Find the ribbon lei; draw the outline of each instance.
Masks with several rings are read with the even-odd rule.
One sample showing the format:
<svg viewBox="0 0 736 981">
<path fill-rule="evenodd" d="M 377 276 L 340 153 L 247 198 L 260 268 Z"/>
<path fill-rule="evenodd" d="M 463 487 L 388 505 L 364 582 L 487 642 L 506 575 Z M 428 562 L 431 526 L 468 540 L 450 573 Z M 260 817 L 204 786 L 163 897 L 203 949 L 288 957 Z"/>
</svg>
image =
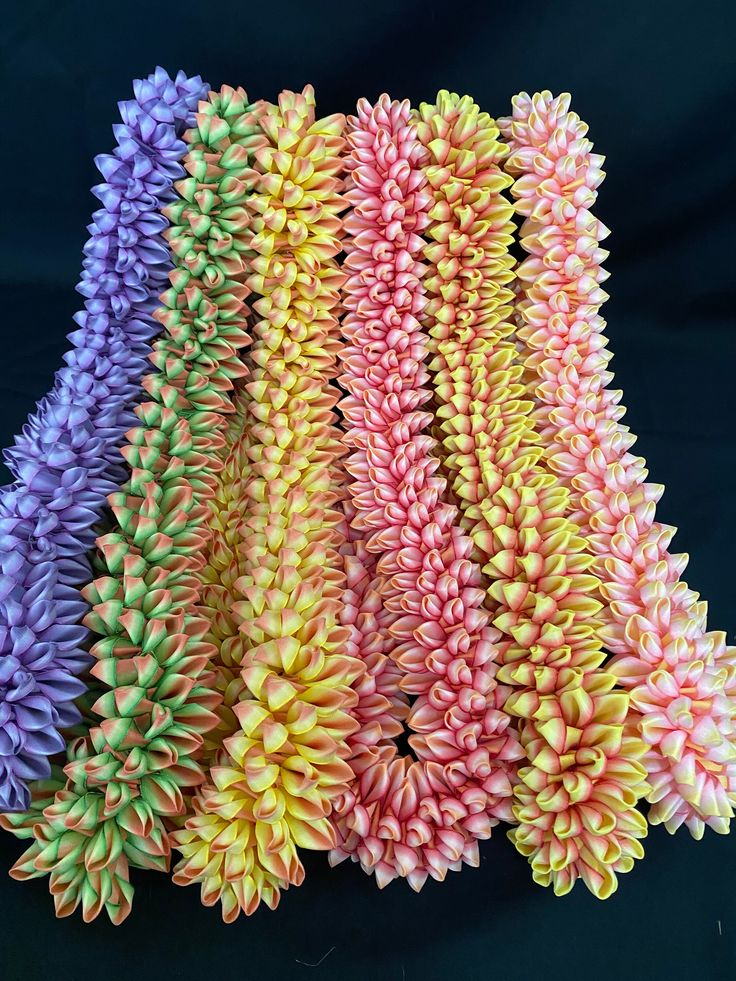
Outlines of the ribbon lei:
<svg viewBox="0 0 736 981">
<path fill-rule="evenodd" d="M 102 177 L 78 290 L 85 298 L 65 364 L 5 456 L 15 480 L 0 490 L 0 811 L 0 826 L 28 842 L 10 874 L 19 880 L 47 875 L 57 914 L 125 921 L 133 904 L 132 868 L 169 872 L 177 885 L 198 885 L 204 906 L 218 906 L 225 923 L 279 903 L 282 892 L 304 882 L 303 850 L 326 851 L 333 866 L 349 857 L 382 887 L 401 877 L 414 889 L 480 861 L 479 845 L 501 821 L 538 883 L 563 896 L 579 881 L 603 900 L 642 856 L 648 821 L 676 831 L 728 833 L 736 807 L 736 649 L 706 623 L 706 605 L 681 579 L 688 557 L 668 551 L 675 529 L 655 520 L 662 486 L 650 483 L 613 380 L 602 315 L 606 229 L 593 213 L 604 165 L 566 95 L 520 93 L 509 117 L 495 121 L 468 97 L 442 90 L 433 104 L 361 99 L 354 115 L 317 117 L 313 87 L 250 104 L 242 87 L 208 92 L 200 79 L 156 69 L 121 106 L 116 149 L 94 159 Z M 511 250 L 516 239 L 528 255 L 518 265 Z"/>
<path fill-rule="evenodd" d="M 247 249 L 243 200 L 249 188 L 247 144 L 253 133 L 253 114 L 243 91 L 225 87 L 199 104 L 186 161 L 189 176 L 176 184 L 180 198 L 169 207 L 169 237 L 176 264 L 156 315 L 165 329 L 150 358 L 156 369 L 142 382 L 149 399 L 135 408 L 140 425 L 129 431 L 124 454 L 130 468 L 129 480 L 109 500 L 118 525 L 97 542 L 106 573 L 83 590 L 92 608 L 85 622 L 99 636 L 91 650 L 96 660 L 91 672 L 103 690 L 92 708 L 98 719 L 87 736 L 69 743 L 64 785 L 31 826 L 34 841 L 10 873 L 20 879 L 48 874 L 58 916 L 66 916 L 80 904 L 86 922 L 105 910 L 115 924 L 130 913 L 133 894 L 130 867 L 167 871 L 171 855 L 167 823 L 184 815 L 190 790 L 205 779 L 200 761 L 205 733 L 216 725 L 219 693 L 212 689 L 214 646 L 204 640 L 208 623 L 198 612 L 205 552 L 210 536 L 209 503 L 216 492 L 233 383 L 245 373 L 239 350 L 247 345 L 243 251 Z"/>
<path fill-rule="evenodd" d="M 358 727 L 348 713 L 357 698 L 349 686 L 363 670 L 361 663 L 343 654 L 348 631 L 339 622 L 342 610 L 341 517 L 335 506 L 341 495 L 335 481 L 341 448 L 334 422 L 337 327 L 335 311 L 343 278 L 334 259 L 341 247 L 343 116 L 315 119 L 313 88 L 300 93 L 284 92 L 259 120 L 267 143 L 254 154 L 258 180 L 250 205 L 253 213 L 250 287 L 260 296 L 253 306 L 259 315 L 249 359 L 251 373 L 243 391 L 242 498 L 244 517 L 231 610 L 235 630 L 225 656 L 243 691 L 231 710 L 237 721 L 195 803 L 195 815 L 172 838 L 182 857 L 174 876 L 179 884 L 199 882 L 205 905 L 220 903 L 225 922 L 253 912 L 262 901 L 274 908 L 284 888 L 302 883 L 304 872 L 297 849 L 328 849 L 336 840 L 329 818 L 334 803 L 351 778 L 346 739 Z"/>
<path fill-rule="evenodd" d="M 134 99 L 119 103 L 122 122 L 113 128 L 118 144 L 112 152 L 94 158 L 103 181 L 92 189 L 102 206 L 93 215 L 78 291 L 85 297 L 84 309 L 75 315 L 78 328 L 68 336 L 72 345 L 48 395 L 42 400 L 4 456 L 15 482 L 0 489 L 0 809 L 23 812 L 30 804 L 29 782 L 50 776 L 49 757 L 65 748 L 61 730 L 80 720 L 74 701 L 87 687 L 79 676 L 89 666 L 88 633 L 79 622 L 87 609 L 78 590 L 91 576 L 88 556 L 110 492 L 116 490 L 125 478 L 119 451 L 126 429 L 136 421 L 131 409 L 139 397 L 151 341 L 159 329 L 152 316 L 172 262 L 162 235 L 168 223 L 159 210 L 175 197 L 173 181 L 184 174 L 181 161 L 186 148 L 181 136 L 206 88 L 200 77 L 188 78 L 180 71 L 173 80 L 159 67 L 149 78 L 133 81 Z M 21 827 L 25 817 L 8 817 L 8 826 Z"/>
<path fill-rule="evenodd" d="M 349 567 L 351 643 L 368 658 L 368 674 L 359 685 L 358 718 L 372 718 L 370 735 L 352 740 L 354 780 L 335 810 L 338 844 L 329 857 L 333 864 L 349 856 L 375 875 L 380 887 L 401 875 L 418 891 L 429 876 L 442 881 L 450 869 L 479 864 L 478 840 L 489 836 L 493 825 L 511 816 L 511 773 L 522 752 L 502 706 L 506 692 L 495 683 L 497 631 L 489 626 L 477 567 L 471 560 L 472 545 L 455 524 L 456 509 L 440 500 L 446 482 L 436 474 L 435 441 L 427 433 L 432 414 L 421 409 L 428 400 L 425 339 L 418 319 L 425 305 L 420 256 L 431 201 L 422 167 L 425 155 L 410 121 L 410 105 L 382 96 L 374 107 L 362 99 L 348 129 L 351 214 L 346 219 L 346 280 L 341 382 L 350 394 L 341 404 L 347 425 L 345 439 L 352 449 L 345 467 L 355 479 L 350 488 L 352 529 L 365 539 L 352 547 L 378 556 L 374 585 L 356 567 L 355 556 Z M 418 759 L 399 756 L 392 737 L 408 709 L 396 682 L 405 693 L 417 697 L 409 711 L 410 743 Z M 375 618 L 379 597 L 386 617 Z M 384 661 L 388 650 L 396 669 Z"/>
<path fill-rule="evenodd" d="M 431 363 L 442 438 L 440 450 L 466 528 L 489 580 L 486 603 L 501 634 L 498 678 L 515 689 L 504 704 L 507 712 L 520 719 L 520 738 L 529 762 L 519 768 L 513 811 L 519 826 L 508 833 L 520 851 L 529 858 L 535 880 L 563 895 L 579 877 L 602 899 L 617 887 L 616 873 L 628 871 L 643 853 L 639 839 L 646 833 L 646 823 L 635 807 L 646 788 L 640 759 L 645 747 L 626 729 L 627 695 L 613 690 L 616 678 L 600 669 L 605 657 L 598 634 L 597 579 L 585 574 L 592 561 L 585 541 L 568 517 L 569 491 L 543 466 L 541 447 L 510 318 L 512 311 L 512 208 L 503 193 L 511 181 L 500 166 L 507 151 L 491 118 L 468 98 L 442 91 L 435 105 L 421 105 L 417 133 L 430 154 L 427 172 L 434 199 L 425 254 L 429 263 L 427 321 L 433 357 Z"/>
<path fill-rule="evenodd" d="M 538 405 L 537 416 L 547 464 L 569 490 L 574 518 L 589 539 L 604 600 L 602 639 L 614 656 L 605 667 L 630 694 L 630 720 L 647 746 L 645 761 L 649 783 L 649 820 L 673 832 L 683 824 L 699 839 L 706 827 L 727 834 L 736 804 L 736 648 L 726 646 L 725 633 L 706 630 L 706 604 L 680 580 L 688 558 L 668 551 L 675 529 L 656 522 L 656 504 L 665 488 L 646 482 L 646 461 L 628 452 L 637 438 L 619 421 L 625 412 L 619 391 L 612 389 L 604 321 L 599 311 L 607 296 L 600 285 L 609 275 L 600 267 L 607 254 L 599 243 L 609 232 L 591 212 L 603 176 L 603 157 L 593 152 L 586 125 L 570 108 L 570 96 L 544 92 L 514 97 L 512 116 L 500 122 L 511 151 L 505 167 L 516 179 L 512 190 L 524 219 L 521 240 L 529 256 L 518 269 L 522 292 L 518 308 L 521 324 L 518 334 Z"/>
</svg>

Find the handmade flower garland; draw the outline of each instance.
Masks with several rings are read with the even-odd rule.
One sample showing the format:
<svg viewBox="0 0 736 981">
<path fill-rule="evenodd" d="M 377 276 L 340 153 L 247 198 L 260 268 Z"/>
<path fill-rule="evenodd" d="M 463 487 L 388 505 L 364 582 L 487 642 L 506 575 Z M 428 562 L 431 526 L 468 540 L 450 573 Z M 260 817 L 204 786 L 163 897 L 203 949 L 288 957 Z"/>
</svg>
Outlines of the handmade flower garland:
<svg viewBox="0 0 736 981">
<path fill-rule="evenodd" d="M 143 386 L 151 399 L 135 409 L 141 425 L 129 432 L 124 455 L 131 469 L 129 480 L 109 499 L 120 529 L 101 537 L 97 544 L 108 573 L 83 590 L 93 609 L 84 622 L 101 637 L 91 650 L 96 659 L 92 674 L 106 690 L 92 708 L 102 721 L 70 746 L 65 783 L 33 829 L 34 841 L 11 871 L 19 879 L 48 873 L 58 915 L 67 915 L 81 902 L 85 921 L 93 918 L 104 908 L 115 923 L 129 914 L 132 895 L 128 867 L 167 869 L 170 851 L 165 822 L 184 812 L 183 792 L 204 779 L 197 757 L 206 731 L 216 723 L 217 694 L 210 689 L 212 646 L 202 641 L 208 623 L 197 613 L 203 547 L 208 539 L 207 503 L 214 493 L 227 413 L 233 411 L 227 392 L 245 371 L 238 351 L 249 342 L 245 328 L 245 287 L 248 214 L 244 206 L 251 186 L 250 151 L 259 144 L 257 117 L 243 91 L 225 87 L 200 104 L 185 165 L 191 176 L 176 184 L 182 199 L 166 209 L 172 224 L 168 234 L 177 263 L 157 314 L 166 331 L 150 358 L 158 370 L 146 376 Z"/>
<path fill-rule="evenodd" d="M 589 539 L 604 600 L 602 639 L 615 656 L 606 667 L 631 694 L 630 716 L 647 746 L 645 761 L 651 786 L 649 820 L 673 832 L 684 823 L 699 838 L 706 824 L 721 833 L 727 833 L 736 803 L 736 648 L 727 648 L 724 633 L 706 631 L 706 605 L 680 580 L 688 556 L 669 554 L 668 547 L 676 529 L 655 521 L 656 504 L 664 488 L 646 482 L 645 460 L 628 452 L 636 439 L 620 421 L 626 410 L 620 404 L 622 392 L 608 388 L 613 377 L 600 307 L 607 297 L 599 285 L 608 277 L 600 264 L 608 254 L 598 244 L 609 232 L 591 213 L 602 178 L 603 157 L 593 152 L 586 125 L 569 109 L 570 96 L 542 92 L 531 97 L 524 92 L 513 100 L 513 115 L 500 123 L 511 150 L 505 169 L 518 178 L 512 190 L 523 216 L 522 243 L 529 255 L 517 271 L 523 290 L 518 309 L 522 323 L 518 335 L 526 353 L 526 364 L 536 379 L 537 416 L 547 464 L 569 486 L 574 518 Z"/>
<path fill-rule="evenodd" d="M 246 691 L 233 710 L 239 722 L 196 799 L 194 816 L 172 838 L 182 857 L 173 879 L 180 884 L 199 882 L 205 905 L 220 901 L 225 921 L 253 912 L 262 900 L 274 908 L 281 888 L 301 883 L 304 873 L 296 848 L 329 849 L 336 841 L 329 819 L 333 801 L 351 778 L 346 739 L 357 727 L 347 713 L 356 699 L 350 687 L 363 665 L 341 653 L 349 631 L 340 625 L 342 574 L 339 551 L 342 541 L 334 477 L 340 448 L 333 409 L 339 395 L 329 381 L 335 376 L 338 292 L 343 280 L 334 258 L 340 251 L 342 115 L 315 120 L 313 91 L 310 85 L 300 94 L 285 91 L 259 120 L 269 144 L 255 153 L 258 183 L 250 204 L 254 214 L 251 247 L 257 253 L 248 285 L 262 297 L 253 305 L 259 316 L 249 360 L 253 369 L 246 390 L 242 499 L 245 518 L 235 590 L 241 598 L 231 609 L 243 638 L 234 640 L 226 656 L 240 667 Z"/>
<path fill-rule="evenodd" d="M 79 328 L 68 336 L 73 345 L 49 392 L 4 456 L 16 482 L 0 489 L 0 810 L 23 810 L 29 803 L 28 781 L 50 775 L 49 756 L 65 748 L 59 731 L 79 717 L 72 702 L 85 688 L 76 677 L 90 661 L 82 648 L 88 632 L 79 624 L 85 608 L 76 587 L 91 577 L 87 558 L 107 496 L 123 481 L 118 448 L 131 421 L 150 342 L 159 329 L 151 315 L 172 263 L 161 235 L 168 222 L 158 211 L 174 197 L 173 180 L 184 173 L 179 161 L 186 150 L 180 136 L 206 88 L 199 77 L 188 78 L 180 71 L 173 80 L 159 67 L 148 79 L 133 82 L 135 99 L 120 103 L 122 123 L 114 128 L 118 147 L 94 160 L 104 182 L 92 189 L 103 205 L 94 215 L 79 290 L 86 298 L 83 311 L 74 316 Z"/>
<path fill-rule="evenodd" d="M 124 920 L 131 908 L 130 867 L 168 870 L 172 846 L 181 853 L 173 881 L 200 884 L 202 901 L 232 921 L 304 880 L 299 848 L 328 850 L 332 865 L 350 856 L 382 885 L 404 876 L 414 888 L 478 860 L 478 842 L 502 819 L 538 881 L 563 894 L 580 878 L 602 899 L 641 855 L 646 823 L 636 804 L 648 793 L 650 822 L 726 833 L 736 804 L 736 650 L 706 627 L 706 606 L 680 579 L 687 558 L 666 551 L 675 530 L 654 521 L 661 487 L 646 483 L 645 462 L 632 455 L 600 315 L 604 228 L 590 212 L 604 173 L 568 96 L 521 94 L 498 126 L 468 98 L 441 91 L 435 105 L 360 100 L 355 117 L 316 118 L 313 89 L 250 105 L 242 88 L 206 94 L 201 80 L 156 70 L 122 106 L 117 150 L 96 160 L 103 177 L 79 290 L 87 297 L 65 366 L 6 457 L 16 480 L 0 490 L 0 808 L 0 824 L 31 845 L 10 873 L 20 879 L 48 874 L 58 913 Z M 520 239 L 529 256 L 514 273 L 511 188 L 524 221 Z M 89 555 L 108 501 L 115 524 L 98 540 L 93 583 Z M 414 756 L 400 756 L 396 740 L 407 727 Z M 253 290 L 257 322 L 249 333 L 245 300 Z M 51 761 L 67 740 L 65 767 Z M 100 637 L 87 655 L 87 629 Z M 147 355 L 155 370 L 141 381 Z"/>
<path fill-rule="evenodd" d="M 511 839 L 531 863 L 535 880 L 564 895 L 580 876 L 591 891 L 603 899 L 616 888 L 616 873 L 628 871 L 643 852 L 639 840 L 646 832 L 646 823 L 635 807 L 645 790 L 642 747 L 624 728 L 629 699 L 614 690 L 615 677 L 599 670 L 604 659 L 595 630 L 601 604 L 595 599 L 596 578 L 585 573 L 591 561 L 577 528 L 566 517 L 568 492 L 539 462 L 542 451 L 535 430 L 510 323 L 512 266 L 507 247 L 512 240 L 511 206 L 501 193 L 512 183 L 499 166 L 507 151 L 492 120 L 469 99 L 442 91 L 435 105 L 421 105 L 417 132 L 431 159 L 426 170 L 434 201 L 428 232 L 427 319 L 444 460 L 464 522 L 491 582 L 488 592 L 494 625 L 502 631 L 500 680 L 516 688 L 506 702 L 506 710 L 523 720 L 519 733 L 530 764 L 520 768 L 513 811 L 520 827 L 510 830 Z"/>
<path fill-rule="evenodd" d="M 340 404 L 348 425 L 344 439 L 353 449 L 346 468 L 352 476 L 353 528 L 366 534 L 365 549 L 378 555 L 375 589 L 389 615 L 388 633 L 398 644 L 390 654 L 404 674 L 399 683 L 404 692 L 417 696 L 406 721 L 416 734 L 409 739 L 418 759 L 399 757 L 391 736 L 407 708 L 392 692 L 380 698 L 373 739 L 354 739 L 351 762 L 356 778 L 336 809 L 337 848 L 330 854 L 333 863 L 349 856 L 375 875 L 380 886 L 401 875 L 418 891 L 429 875 L 440 880 L 463 863 L 478 865 L 478 839 L 489 837 L 492 826 L 510 817 L 511 771 L 520 754 L 518 743 L 501 708 L 506 692 L 495 683 L 495 631 L 488 626 L 477 567 L 470 560 L 471 543 L 454 524 L 456 509 L 441 501 L 445 481 L 435 475 L 434 440 L 424 431 L 433 417 L 420 407 L 428 401 L 425 341 L 418 318 L 425 303 L 419 258 L 430 199 L 421 168 L 424 154 L 409 120 L 409 104 L 382 97 L 374 107 L 362 99 L 349 123 L 350 157 L 345 161 L 352 181 L 347 197 L 354 209 L 346 220 L 345 347 L 340 353 L 343 369 L 341 380 L 350 395 Z M 352 642 L 361 652 L 370 653 L 374 625 L 354 615 Z M 368 665 L 371 680 L 360 687 L 359 717 L 364 717 L 381 663 Z M 360 591 L 370 603 L 372 588 L 366 582 Z M 365 639 L 355 637 L 358 630 L 367 630 Z"/>
</svg>

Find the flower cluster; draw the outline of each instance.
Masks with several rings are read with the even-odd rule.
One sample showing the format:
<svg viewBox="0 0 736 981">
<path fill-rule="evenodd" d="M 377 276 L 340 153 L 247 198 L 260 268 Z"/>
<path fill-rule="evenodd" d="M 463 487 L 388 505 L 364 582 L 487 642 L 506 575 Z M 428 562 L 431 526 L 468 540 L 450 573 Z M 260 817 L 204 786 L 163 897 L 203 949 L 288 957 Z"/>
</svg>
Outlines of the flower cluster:
<svg viewBox="0 0 736 981">
<path fill-rule="evenodd" d="M 216 724 L 217 693 L 210 689 L 212 646 L 203 640 L 208 624 L 197 612 L 203 549 L 208 539 L 208 502 L 215 490 L 227 417 L 233 408 L 227 392 L 245 371 L 239 351 L 247 344 L 245 282 L 249 216 L 245 204 L 254 175 L 249 165 L 253 151 L 262 143 L 257 124 L 258 110 L 250 106 L 243 91 L 225 87 L 200 104 L 185 165 L 190 175 L 176 184 L 180 199 L 168 208 L 170 248 L 178 261 L 156 315 L 165 329 L 150 358 L 157 369 L 142 381 L 150 399 L 136 408 L 139 425 L 130 431 L 123 452 L 131 470 L 128 481 L 109 499 L 118 527 L 97 540 L 106 573 L 83 590 L 92 608 L 85 622 L 100 637 L 91 650 L 96 660 L 91 672 L 104 691 L 91 708 L 101 721 L 69 745 L 66 781 L 33 828 L 34 842 L 12 870 L 18 879 L 48 873 L 59 916 L 68 914 L 81 902 L 85 919 L 92 919 L 103 907 L 116 923 L 130 910 L 129 867 L 167 869 L 171 852 L 165 822 L 184 813 L 186 789 L 204 780 L 198 759 L 205 732 Z"/>
<path fill-rule="evenodd" d="M 491 583 L 487 592 L 494 625 L 502 631 L 499 679 L 515 688 L 504 708 L 522 720 L 520 735 L 529 763 L 520 768 L 513 814 L 519 823 L 509 834 L 519 850 L 529 857 L 535 880 L 565 894 L 580 876 L 595 895 L 605 897 L 616 888 L 616 873 L 628 871 L 643 852 L 639 841 L 647 827 L 635 806 L 646 787 L 639 758 L 644 749 L 624 730 L 628 698 L 612 690 L 616 679 L 600 670 L 603 657 L 596 631 L 600 602 L 593 596 L 599 582 L 585 572 L 592 561 L 577 528 L 567 519 L 568 491 L 540 465 L 541 449 L 509 317 L 512 311 L 511 206 L 501 193 L 512 183 L 500 165 L 507 151 L 492 120 L 467 98 L 441 91 L 436 104 L 420 106 L 418 136 L 431 157 L 426 171 L 434 200 L 428 232 L 427 319 L 444 460 L 469 533 Z"/>
<path fill-rule="evenodd" d="M 512 150 L 505 167 L 518 178 L 512 190 L 524 220 L 521 243 L 530 254 L 517 271 L 522 288 L 519 338 L 525 347 L 527 368 L 534 377 L 539 427 L 548 466 L 569 487 L 575 520 L 588 537 L 605 601 L 603 640 L 615 657 L 606 667 L 630 693 L 630 715 L 647 747 L 645 762 L 649 777 L 650 822 L 664 824 L 672 833 L 684 823 L 697 838 L 707 825 L 725 834 L 736 805 L 736 650 L 726 646 L 724 633 L 707 631 L 705 605 L 680 579 L 688 557 L 667 551 L 675 529 L 656 522 L 655 509 L 663 487 L 646 482 L 645 460 L 628 452 L 636 439 L 620 421 L 624 413 L 620 391 L 612 389 L 604 321 L 598 310 L 607 297 L 600 285 L 608 275 L 600 266 L 607 254 L 598 244 L 609 232 L 591 212 L 603 174 L 601 156 L 593 152 L 586 125 L 569 109 L 571 97 L 543 92 L 531 97 L 524 92 L 513 100 L 513 115 L 500 124 Z"/>
<path fill-rule="evenodd" d="M 220 901 L 225 921 L 250 913 L 262 902 L 274 907 L 281 888 L 301 883 L 304 873 L 296 848 L 327 849 L 336 842 L 329 820 L 333 802 L 350 780 L 347 739 L 358 726 L 348 713 L 357 700 L 349 686 L 363 669 L 360 662 L 342 653 L 349 631 L 339 623 L 342 606 L 341 518 L 335 484 L 340 444 L 334 421 L 337 332 L 336 308 L 343 277 L 334 258 L 341 250 L 343 116 L 315 120 L 312 86 L 299 93 L 284 92 L 259 120 L 268 144 L 256 152 L 257 186 L 249 204 L 253 214 L 251 247 L 255 253 L 248 285 L 261 297 L 253 305 L 259 316 L 249 357 L 251 374 L 244 388 L 241 506 L 244 514 L 231 613 L 239 628 L 222 659 L 239 669 L 245 691 L 232 709 L 237 721 L 195 802 L 195 813 L 172 838 L 182 856 L 173 878 L 181 884 L 199 881 L 204 904 Z"/>
<path fill-rule="evenodd" d="M 440 499 L 446 483 L 437 473 L 433 439 L 426 431 L 433 418 L 423 407 L 428 401 L 425 339 L 419 322 L 425 303 L 420 256 L 431 201 L 422 167 L 426 156 L 410 121 L 410 105 L 382 96 L 374 107 L 362 99 L 349 123 L 350 214 L 347 218 L 345 308 L 342 382 L 350 395 L 340 404 L 348 425 L 344 441 L 353 449 L 346 466 L 352 477 L 352 528 L 365 536 L 364 549 L 380 557 L 374 569 L 355 567 L 362 550 L 358 540 L 349 571 L 351 644 L 367 657 L 368 675 L 358 684 L 358 717 L 371 719 L 371 731 L 352 742 L 355 779 L 336 808 L 335 823 L 339 838 L 332 862 L 351 856 L 382 885 L 403 875 L 417 891 L 429 876 L 441 880 L 464 863 L 478 864 L 478 839 L 487 838 L 498 819 L 510 817 L 511 784 L 509 771 L 522 752 L 501 706 L 506 693 L 494 680 L 497 631 L 488 625 L 477 566 L 470 560 L 471 544 L 455 524 L 457 510 Z M 409 741 L 418 758 L 399 757 L 393 737 L 408 711 L 395 684 L 415 698 L 408 713 Z M 384 668 L 382 648 L 387 648 L 400 673 Z M 376 607 L 382 600 L 385 620 L 375 620 Z"/>
<path fill-rule="evenodd" d="M 118 147 L 94 160 L 104 180 L 92 190 L 103 206 L 93 214 L 79 291 L 85 298 L 84 310 L 74 316 L 79 328 L 69 335 L 72 346 L 49 394 L 40 402 L 4 458 L 16 481 L 0 490 L 0 810 L 21 810 L 29 805 L 28 781 L 49 776 L 49 756 L 65 748 L 59 731 L 79 717 L 72 701 L 85 689 L 77 676 L 89 662 L 83 647 L 88 632 L 79 624 L 85 609 L 76 587 L 90 578 L 89 552 L 109 493 L 118 487 L 124 478 L 118 449 L 131 422 L 151 340 L 159 329 L 151 316 L 171 265 L 162 234 L 168 223 L 159 210 L 174 197 L 173 181 L 184 173 L 180 161 L 186 148 L 180 137 L 206 88 L 199 77 L 187 78 L 181 71 L 173 80 L 160 67 L 148 79 L 134 81 L 134 99 L 120 104 L 122 123 L 114 127 Z"/>
</svg>

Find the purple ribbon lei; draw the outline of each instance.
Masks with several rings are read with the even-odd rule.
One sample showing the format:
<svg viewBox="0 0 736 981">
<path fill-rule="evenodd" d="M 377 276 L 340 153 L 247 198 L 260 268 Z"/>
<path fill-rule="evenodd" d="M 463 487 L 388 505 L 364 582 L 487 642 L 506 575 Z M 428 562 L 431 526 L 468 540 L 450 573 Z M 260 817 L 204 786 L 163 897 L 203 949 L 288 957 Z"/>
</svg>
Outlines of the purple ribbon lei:
<svg viewBox="0 0 736 981">
<path fill-rule="evenodd" d="M 4 456 L 15 482 L 0 488 L 0 811 L 26 810 L 29 802 L 28 781 L 49 776 L 50 756 L 65 748 L 60 730 L 80 718 L 73 701 L 86 689 L 78 676 L 91 661 L 83 646 L 89 633 L 80 623 L 87 607 L 76 588 L 92 579 L 89 558 L 107 496 L 124 482 L 124 465 L 119 451 L 126 431 L 137 423 L 133 408 L 139 398 L 152 338 L 161 330 L 153 316 L 171 268 L 170 254 L 162 234 L 168 223 L 160 210 L 175 197 L 173 182 L 186 174 L 181 162 L 187 148 L 180 136 L 192 123 L 197 103 L 207 95 L 208 87 L 199 76 L 188 78 L 181 70 L 173 80 L 161 67 L 146 79 L 133 81 L 135 99 L 118 103 L 122 122 L 112 127 L 118 146 L 94 159 L 104 181 L 91 189 L 103 206 L 93 214 L 78 291 L 85 297 L 84 308 L 73 317 L 79 328 L 68 335 L 72 345 L 49 393 L 40 402 Z"/>
</svg>

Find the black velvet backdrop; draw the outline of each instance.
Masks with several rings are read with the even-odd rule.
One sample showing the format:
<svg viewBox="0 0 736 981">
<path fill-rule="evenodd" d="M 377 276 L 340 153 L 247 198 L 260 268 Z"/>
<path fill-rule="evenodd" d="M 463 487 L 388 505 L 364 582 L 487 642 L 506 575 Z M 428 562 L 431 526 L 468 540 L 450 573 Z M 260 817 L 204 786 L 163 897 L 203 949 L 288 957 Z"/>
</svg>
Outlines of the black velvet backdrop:
<svg viewBox="0 0 736 981">
<path fill-rule="evenodd" d="M 96 203 L 87 190 L 97 179 L 92 156 L 111 147 L 117 100 L 130 97 L 130 81 L 158 64 L 245 86 L 251 96 L 273 98 L 281 88 L 315 83 L 319 112 L 350 111 L 361 95 L 431 99 L 440 86 L 471 93 L 493 116 L 507 113 L 510 97 L 521 89 L 569 90 L 607 164 L 597 212 L 613 232 L 608 241 L 611 299 L 606 308 L 617 379 L 653 479 L 668 485 L 659 514 L 680 528 L 674 546 L 692 554 L 687 580 L 710 601 L 712 625 L 734 635 L 733 556 L 736 540 L 733 500 L 733 373 L 736 357 L 733 309 L 733 177 L 736 170 L 733 0 L 544 3 L 320 2 L 110 3 L 14 0 L 2 18 L 2 165 L 0 445 L 7 446 L 58 367 L 80 298 L 74 293 L 88 218 Z M 532 884 L 529 868 L 500 832 L 481 847 L 482 865 L 414 894 L 400 881 L 382 891 L 353 864 L 330 871 L 323 855 L 307 855 L 307 884 L 284 895 L 280 907 L 224 927 L 217 912 L 200 907 L 197 888 L 177 889 L 162 875 L 135 873 L 135 909 L 122 928 L 114 929 L 102 918 L 86 927 L 79 916 L 56 922 L 45 879 L 18 885 L 4 874 L 23 846 L 5 833 L 0 839 L 0 977 L 14 981 L 139 978 L 328 979 L 407 981 L 580 978 L 723 979 L 736 978 L 736 839 L 707 834 L 701 843 L 652 828 L 643 862 L 621 879 L 617 894 L 603 905 L 579 886 L 563 900 Z"/>
</svg>

